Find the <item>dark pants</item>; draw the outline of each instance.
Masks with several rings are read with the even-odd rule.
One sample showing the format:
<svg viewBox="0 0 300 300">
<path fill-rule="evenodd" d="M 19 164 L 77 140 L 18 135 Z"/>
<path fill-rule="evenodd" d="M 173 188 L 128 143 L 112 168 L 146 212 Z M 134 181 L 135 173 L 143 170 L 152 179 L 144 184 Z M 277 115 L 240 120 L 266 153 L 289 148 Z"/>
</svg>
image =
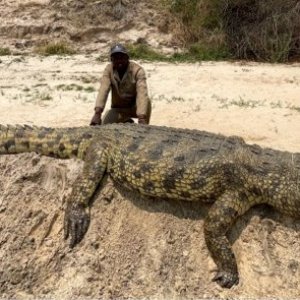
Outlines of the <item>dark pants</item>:
<svg viewBox="0 0 300 300">
<path fill-rule="evenodd" d="M 120 123 L 124 123 L 131 119 L 132 118 L 137 118 L 136 111 L 136 107 L 132 107 L 134 108 L 112 108 L 106 112 L 103 118 L 102 124 Z M 149 124 L 152 110 L 151 107 L 151 103 L 148 108 L 147 114 L 146 116 L 147 124 Z"/>
</svg>

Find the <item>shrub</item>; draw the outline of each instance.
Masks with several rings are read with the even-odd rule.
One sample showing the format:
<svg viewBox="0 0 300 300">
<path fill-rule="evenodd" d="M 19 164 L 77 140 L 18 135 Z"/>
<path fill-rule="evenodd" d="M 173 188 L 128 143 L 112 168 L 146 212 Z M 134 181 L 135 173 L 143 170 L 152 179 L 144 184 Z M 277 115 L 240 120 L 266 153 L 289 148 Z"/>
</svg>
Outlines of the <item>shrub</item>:
<svg viewBox="0 0 300 300">
<path fill-rule="evenodd" d="M 162 0 L 164 7 L 168 10 L 172 20 L 172 32 L 174 37 L 173 42 L 179 46 L 188 49 L 192 47 L 196 44 L 197 46 L 201 45 L 201 52 L 205 53 L 204 58 L 208 52 L 218 53 L 220 49 L 226 49 L 226 40 L 222 28 L 222 22 L 221 15 L 222 7 L 219 0 Z M 210 54 L 207 56 L 216 56 Z"/>
<path fill-rule="evenodd" d="M 150 46 L 145 43 L 140 43 L 142 44 L 127 44 L 126 47 L 128 51 L 131 58 L 134 59 L 138 59 L 152 61 L 164 61 L 168 60 L 166 56 L 166 55 L 159 53 L 151 48 Z"/>
<path fill-rule="evenodd" d="M 163 3 L 176 20 L 173 32 L 176 41 L 182 46 L 189 48 L 194 44 L 203 45 L 201 51 L 214 53 L 219 56 L 220 49 L 230 53 L 235 58 L 260 60 L 274 62 L 282 62 L 293 59 L 300 58 L 300 0 L 187 0 L 163 0 Z"/>
<path fill-rule="evenodd" d="M 294 56 L 299 55 L 300 40 L 299 36 L 300 22 L 300 5 L 298 0 L 266 0 L 262 1 L 258 0 L 223 0 L 223 20 L 224 30 L 226 34 L 228 45 L 237 58 L 255 59 L 276 62 L 283 62 Z"/>
<path fill-rule="evenodd" d="M 231 56 L 228 50 L 225 46 L 214 47 L 210 47 L 206 45 L 204 45 L 197 43 L 199 44 L 194 44 L 190 45 L 188 51 L 191 56 L 193 56 L 199 60 L 221 60 L 230 58 Z"/>
<path fill-rule="evenodd" d="M 0 48 L 0 56 L 10 55 L 11 53 L 10 49 L 6 47 L 4 48 Z"/>
<path fill-rule="evenodd" d="M 171 55 L 167 55 L 162 53 L 160 53 L 153 49 L 147 44 L 140 44 L 134 45 L 130 44 L 126 46 L 129 52 L 129 54 L 132 59 L 138 59 L 150 61 L 180 62 L 192 62 L 206 60 L 222 60 L 230 58 L 230 54 L 226 48 L 210 48 L 209 46 L 198 43 L 192 44 L 186 48 L 186 50 L 180 53 L 175 53 Z"/>
<path fill-rule="evenodd" d="M 41 46 L 38 48 L 37 49 L 37 53 L 48 56 L 51 55 L 70 55 L 75 54 L 75 52 L 67 43 L 63 42 L 53 42 L 55 43 L 50 43 L 43 46 Z"/>
</svg>

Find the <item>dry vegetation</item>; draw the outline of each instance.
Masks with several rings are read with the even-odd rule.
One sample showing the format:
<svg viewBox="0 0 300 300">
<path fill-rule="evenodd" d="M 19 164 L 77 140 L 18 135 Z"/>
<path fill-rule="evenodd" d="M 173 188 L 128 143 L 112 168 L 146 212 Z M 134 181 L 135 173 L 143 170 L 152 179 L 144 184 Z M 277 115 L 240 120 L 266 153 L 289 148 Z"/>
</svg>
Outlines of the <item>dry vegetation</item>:
<svg viewBox="0 0 300 300">
<path fill-rule="evenodd" d="M 36 51 L 46 55 L 80 53 L 98 53 L 107 56 L 107 49 L 116 41 L 131 45 L 131 51 L 134 58 L 139 59 L 166 61 L 192 61 L 242 59 L 273 62 L 282 62 L 299 60 L 300 54 L 300 2 L 296 0 L 187 0 L 152 0 L 148 1 L 126 0 L 90 0 L 86 1 L 70 0 L 61 1 L 55 0 L 34 0 L 18 5 L 6 0 L 0 3 L 0 8 L 3 13 L 0 28 L 0 36 L 3 42 L 0 46 L 0 55 L 4 55 Z"/>
<path fill-rule="evenodd" d="M 260 60 L 265 60 L 273 62 L 284 61 L 291 59 L 299 58 L 300 51 L 300 37 L 299 33 L 300 25 L 300 5 L 299 1 L 293 0 L 284 1 L 276 0 L 269 0 L 265 1 L 251 0 L 242 1 L 236 0 L 226 0 L 226 5 L 224 8 L 224 27 L 226 34 L 228 44 L 237 58 L 254 58 Z"/>
<path fill-rule="evenodd" d="M 164 3 L 165 7 L 176 17 L 175 36 L 180 43 L 189 49 L 198 49 L 200 52 L 204 50 L 217 53 L 221 51 L 231 57 L 242 59 L 253 59 L 262 61 L 281 62 L 298 59 L 300 54 L 300 3 L 296 0 L 268 0 L 264 1 L 254 0 L 223 0 L 219 1 L 213 0 L 178 0 L 172 1 L 166 0 Z"/>
</svg>

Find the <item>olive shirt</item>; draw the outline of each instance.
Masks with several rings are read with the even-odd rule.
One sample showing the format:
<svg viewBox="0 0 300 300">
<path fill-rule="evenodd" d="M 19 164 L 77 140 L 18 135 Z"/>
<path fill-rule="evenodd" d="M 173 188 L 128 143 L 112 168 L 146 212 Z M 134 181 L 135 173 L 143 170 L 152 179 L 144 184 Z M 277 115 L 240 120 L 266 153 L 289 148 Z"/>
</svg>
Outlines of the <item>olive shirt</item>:
<svg viewBox="0 0 300 300">
<path fill-rule="evenodd" d="M 103 75 L 101 79 L 101 84 L 96 101 L 96 107 L 100 107 L 104 109 L 110 89 L 112 90 L 112 101 L 111 108 L 132 108 L 136 106 L 136 115 L 147 115 L 149 109 L 150 101 L 147 90 L 146 75 L 144 69 L 139 65 L 133 61 L 129 61 L 128 67 L 121 81 L 117 71 L 113 69 L 112 63 L 108 64 L 104 71 Z"/>
</svg>

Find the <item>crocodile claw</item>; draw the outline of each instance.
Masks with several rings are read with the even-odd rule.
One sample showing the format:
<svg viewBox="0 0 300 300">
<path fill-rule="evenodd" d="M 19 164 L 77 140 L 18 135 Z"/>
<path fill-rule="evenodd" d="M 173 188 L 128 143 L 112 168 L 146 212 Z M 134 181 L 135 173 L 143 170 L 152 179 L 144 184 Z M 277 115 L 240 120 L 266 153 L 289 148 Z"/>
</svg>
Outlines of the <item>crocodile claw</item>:
<svg viewBox="0 0 300 300">
<path fill-rule="evenodd" d="M 219 271 L 215 276 L 212 281 L 217 282 L 221 287 L 226 288 L 230 288 L 234 285 L 238 284 L 239 282 L 239 280 L 238 273 L 234 272 L 224 271 Z"/>
<path fill-rule="evenodd" d="M 82 240 L 89 227 L 90 219 L 88 208 L 87 209 L 84 205 L 80 204 L 70 203 L 72 204 L 69 204 L 66 210 L 64 220 L 64 238 L 67 239 L 70 235 L 70 245 L 69 243 L 70 248 L 72 248 Z"/>
</svg>

